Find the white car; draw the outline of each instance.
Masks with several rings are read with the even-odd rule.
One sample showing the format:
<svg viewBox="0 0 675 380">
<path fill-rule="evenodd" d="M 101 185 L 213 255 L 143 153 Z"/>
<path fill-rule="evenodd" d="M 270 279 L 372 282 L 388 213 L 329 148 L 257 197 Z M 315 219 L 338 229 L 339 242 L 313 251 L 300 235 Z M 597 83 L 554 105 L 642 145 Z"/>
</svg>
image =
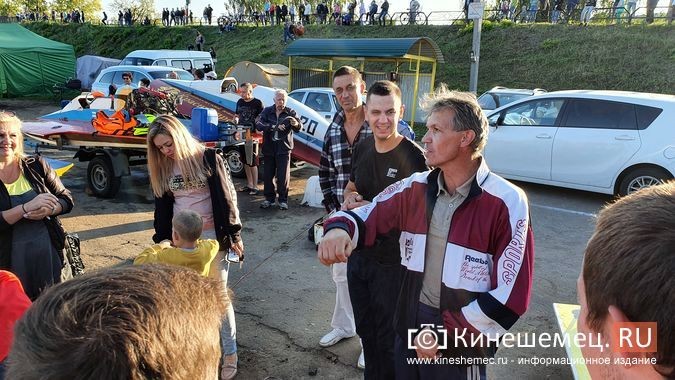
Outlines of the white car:
<svg viewBox="0 0 675 380">
<path fill-rule="evenodd" d="M 330 121 L 332 120 L 335 113 L 341 109 L 336 97 L 333 89 L 329 87 L 312 87 L 293 90 L 289 94 L 290 97 L 304 104 L 320 114 Z"/>
<path fill-rule="evenodd" d="M 490 130 L 484 154 L 488 164 L 494 172 L 511 179 L 601 193 L 624 195 L 675 177 L 675 96 L 632 92 L 575 90 L 551 92 L 520 100 L 487 113 Z"/>
<path fill-rule="evenodd" d="M 187 80 L 191 81 L 195 79 L 192 74 L 184 70 L 174 67 L 121 65 L 109 67 L 101 71 L 92 86 L 91 92 L 98 91 L 107 96 L 109 95 L 109 88 L 112 83 L 117 87 L 124 85 L 122 77 L 123 73 L 128 72 L 132 73 L 133 77 L 132 86 L 136 89 L 141 79 L 145 78 L 151 81 L 155 79 L 168 79 L 171 72 L 176 72 L 181 80 Z"/>
</svg>

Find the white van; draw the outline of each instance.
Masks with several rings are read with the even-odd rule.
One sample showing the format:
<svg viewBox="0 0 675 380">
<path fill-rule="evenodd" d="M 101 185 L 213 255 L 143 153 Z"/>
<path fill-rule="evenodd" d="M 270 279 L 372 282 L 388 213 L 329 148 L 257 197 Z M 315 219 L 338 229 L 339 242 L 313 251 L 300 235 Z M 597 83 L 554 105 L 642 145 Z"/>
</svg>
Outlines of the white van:
<svg viewBox="0 0 675 380">
<path fill-rule="evenodd" d="M 194 66 L 195 69 L 201 69 L 207 72 L 215 68 L 214 63 L 209 52 L 189 50 L 137 50 L 128 54 L 119 65 L 150 66 L 150 65 L 159 66 L 170 66 L 183 69 L 190 72 Z"/>
</svg>

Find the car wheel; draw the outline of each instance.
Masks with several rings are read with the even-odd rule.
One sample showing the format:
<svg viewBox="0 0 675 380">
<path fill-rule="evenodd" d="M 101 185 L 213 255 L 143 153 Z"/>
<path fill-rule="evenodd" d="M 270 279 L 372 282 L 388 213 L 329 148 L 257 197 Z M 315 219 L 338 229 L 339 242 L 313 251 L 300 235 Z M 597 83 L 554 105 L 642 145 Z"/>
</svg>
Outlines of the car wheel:
<svg viewBox="0 0 675 380">
<path fill-rule="evenodd" d="M 101 156 L 97 156 L 89 162 L 87 170 L 87 183 L 89 188 L 95 196 L 103 198 L 110 198 L 115 196 L 119 189 L 121 182 L 121 176 L 114 176 L 114 170 L 110 161 L 107 157 Z"/>
<path fill-rule="evenodd" d="M 673 177 L 662 169 L 650 167 L 651 168 L 641 168 L 633 170 L 626 175 L 621 182 L 619 188 L 619 195 L 624 196 L 645 188 L 659 184 L 666 180 L 670 179 Z"/>
<path fill-rule="evenodd" d="M 225 153 L 225 157 L 232 176 L 238 178 L 245 178 L 245 172 L 244 167 L 245 163 L 243 154 L 237 147 L 233 147 L 228 149 Z"/>
</svg>

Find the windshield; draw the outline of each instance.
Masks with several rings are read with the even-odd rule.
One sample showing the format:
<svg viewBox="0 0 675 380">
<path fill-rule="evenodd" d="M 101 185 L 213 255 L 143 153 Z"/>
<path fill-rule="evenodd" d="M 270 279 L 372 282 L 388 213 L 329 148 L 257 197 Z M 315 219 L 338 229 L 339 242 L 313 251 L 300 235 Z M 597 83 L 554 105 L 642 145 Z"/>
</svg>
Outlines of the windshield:
<svg viewBox="0 0 675 380">
<path fill-rule="evenodd" d="M 149 72 L 149 75 L 154 79 L 164 79 L 169 78 L 169 74 L 172 72 L 178 73 L 179 78 L 176 79 L 185 80 L 192 80 L 194 79 L 193 75 L 183 70 L 177 70 L 173 71 L 168 70 L 164 71 L 155 71 Z"/>
</svg>

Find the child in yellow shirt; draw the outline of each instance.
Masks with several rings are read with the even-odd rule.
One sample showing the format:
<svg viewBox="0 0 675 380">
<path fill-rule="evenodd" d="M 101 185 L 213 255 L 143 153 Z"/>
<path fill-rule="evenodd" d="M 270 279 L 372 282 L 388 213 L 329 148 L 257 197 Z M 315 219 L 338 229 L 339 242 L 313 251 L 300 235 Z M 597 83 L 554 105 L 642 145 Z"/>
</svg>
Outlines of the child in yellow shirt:
<svg viewBox="0 0 675 380">
<path fill-rule="evenodd" d="M 216 256 L 218 251 L 219 245 L 217 241 L 213 239 L 199 239 L 202 232 L 203 223 L 202 218 L 197 212 L 190 210 L 182 210 L 175 215 L 172 220 L 172 241 L 165 240 L 146 249 L 134 260 L 134 265 L 157 262 L 175 265 L 190 268 L 195 270 L 205 277 L 209 276 L 209 270 L 212 262 Z"/>
</svg>

